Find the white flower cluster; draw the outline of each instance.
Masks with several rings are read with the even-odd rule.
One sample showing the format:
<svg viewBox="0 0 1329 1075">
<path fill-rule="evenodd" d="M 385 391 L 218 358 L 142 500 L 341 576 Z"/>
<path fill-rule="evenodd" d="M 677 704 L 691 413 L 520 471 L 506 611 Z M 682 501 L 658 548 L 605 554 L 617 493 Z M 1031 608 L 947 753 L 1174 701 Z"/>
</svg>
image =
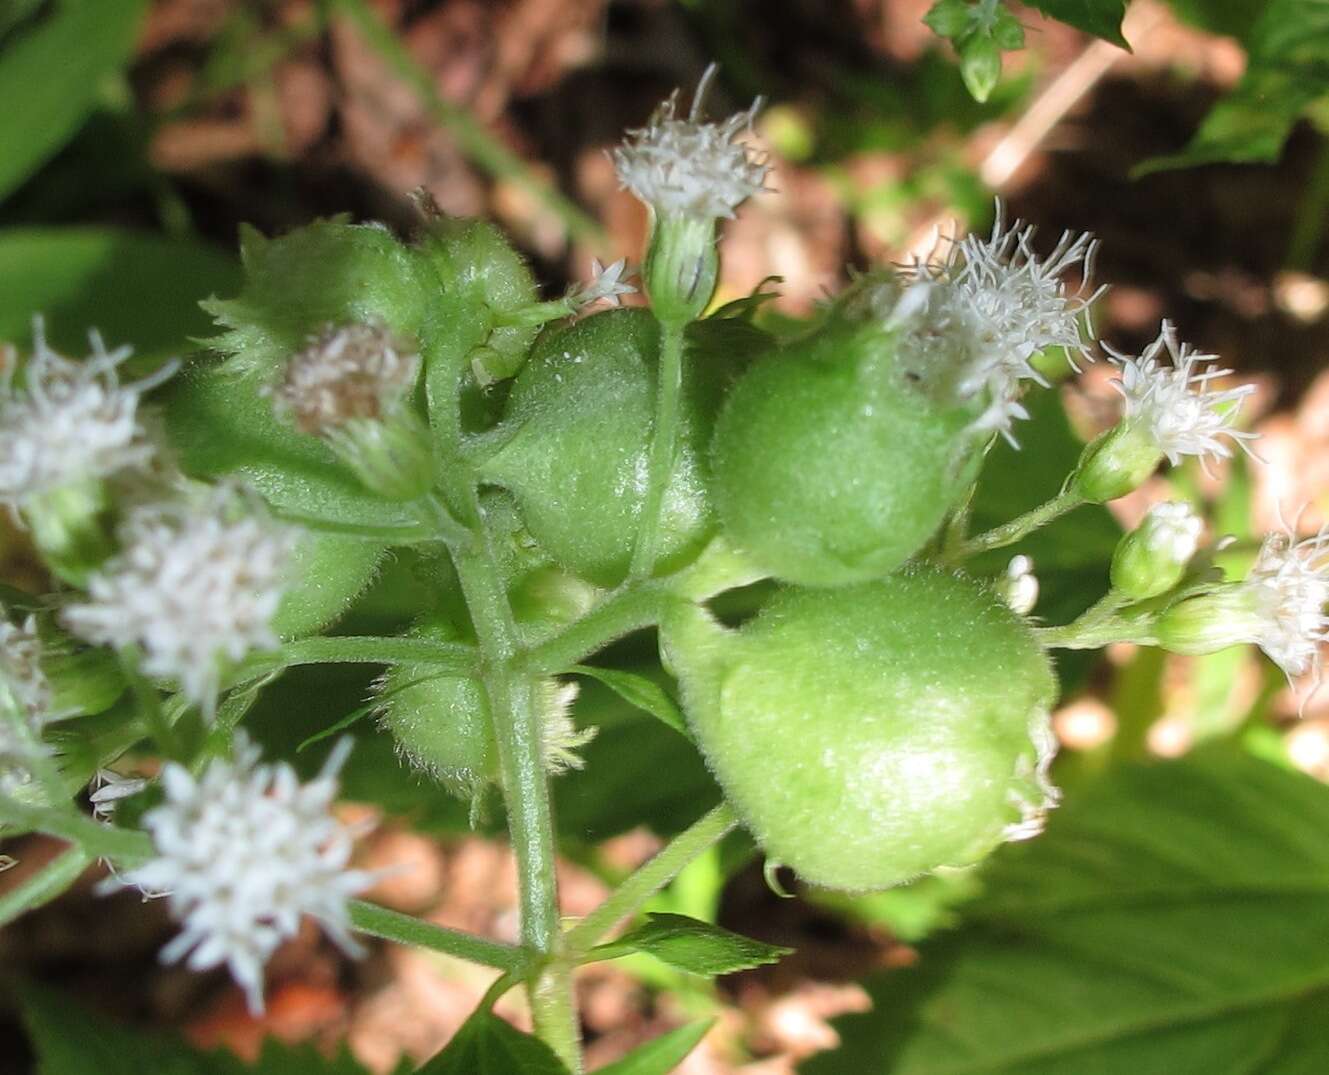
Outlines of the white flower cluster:
<svg viewBox="0 0 1329 1075">
<path fill-rule="evenodd" d="M 141 395 L 173 374 L 176 365 L 167 364 L 150 377 L 130 385 L 119 385 L 116 369 L 133 353 L 127 346 L 108 352 L 99 334 L 89 332 L 91 354 L 84 362 L 66 359 L 47 346 L 41 320 L 34 321 L 34 351 L 24 370 L 22 389 L 15 388 L 12 368 L 0 372 L 0 501 L 19 508 L 28 497 L 43 494 L 80 481 L 104 478 L 122 470 L 146 466 L 155 450 L 144 434 L 136 415 Z"/>
<path fill-rule="evenodd" d="M 224 661 L 240 661 L 250 650 L 274 648 L 279 642 L 270 625 L 281 598 L 286 566 L 295 542 L 294 531 L 276 525 L 246 506 L 235 487 L 223 484 L 198 503 L 170 503 L 137 508 L 131 512 L 121 532 L 122 552 L 101 566 L 89 580 L 86 601 L 68 606 L 63 617 L 71 630 L 91 642 L 119 648 L 138 645 L 142 652 L 142 669 L 147 675 L 175 678 L 187 696 L 211 713 Z"/>
<path fill-rule="evenodd" d="M 1204 526 L 1203 520 L 1189 503 L 1182 501 L 1170 501 L 1157 504 L 1150 509 L 1140 527 L 1141 534 L 1149 549 L 1175 564 L 1184 564 L 1190 561 L 1197 551 Z"/>
<path fill-rule="evenodd" d="M 369 887 L 377 879 L 374 873 L 348 868 L 355 833 L 332 816 L 331 807 L 338 791 L 337 773 L 349 750 L 349 740 L 338 746 L 318 777 L 303 786 L 289 764 L 260 765 L 260 752 L 241 733 L 236 736 L 233 760 L 216 759 L 198 779 L 180 765 L 168 762 L 160 775 L 166 801 L 146 814 L 144 820 L 157 856 L 123 876 L 122 882 L 168 898 L 172 914 L 183 929 L 161 952 L 162 961 L 174 962 L 188 956 L 187 966 L 198 971 L 225 964 L 245 993 L 252 1013 L 263 1011 L 263 968 L 280 943 L 294 936 L 304 915 L 317 918 L 332 938 L 350 954 L 359 952 L 349 933 L 348 899 Z"/>
<path fill-rule="evenodd" d="M 1187 344 L 1179 343 L 1173 325 L 1164 320 L 1158 338 L 1138 357 L 1125 356 L 1106 347 L 1112 360 L 1120 367 L 1121 375 L 1113 384 L 1124 399 L 1125 420 L 1141 426 L 1162 454 L 1174 465 L 1185 455 L 1197 456 L 1206 463 L 1209 456 L 1230 457 L 1232 448 L 1220 438 L 1225 438 L 1249 451 L 1247 443 L 1257 435 L 1234 428 L 1243 402 L 1256 389 L 1250 384 L 1227 389 L 1214 389 L 1211 382 L 1231 374 L 1232 370 L 1201 367 L 1215 360 L 1215 356 L 1195 353 Z M 1160 361 L 1165 350 L 1170 362 Z"/>
<path fill-rule="evenodd" d="M 1297 542 L 1292 534 L 1274 533 L 1265 538 L 1253 567 L 1240 585 L 1252 597 L 1257 614 L 1257 626 L 1252 639 L 1290 678 L 1310 672 L 1320 673 L 1320 645 L 1329 639 L 1329 543 L 1329 529 L 1323 529 L 1313 536 Z"/>
<path fill-rule="evenodd" d="M 700 117 L 705 95 L 716 73 L 717 65 L 711 64 L 701 79 L 687 119 L 676 119 L 677 91 L 658 107 L 645 128 L 629 131 L 625 142 L 611 154 L 621 186 L 663 216 L 678 216 L 701 220 L 733 217 L 737 206 L 764 188 L 770 165 L 766 155 L 737 140 L 741 131 L 749 130 L 763 102 L 758 98 L 747 112 L 735 114 L 722 123 L 703 122 Z"/>
<path fill-rule="evenodd" d="M 326 433 L 356 419 L 377 420 L 393 407 L 414 387 L 420 368 L 420 357 L 414 344 L 399 339 L 382 324 L 351 323 L 343 325 L 328 325 L 289 360 L 284 381 L 276 390 L 277 399 L 290 412 L 301 431 L 314 434 Z"/>
<path fill-rule="evenodd" d="M 1065 233 L 1050 255 L 1041 259 L 1031 247 L 1035 229 L 1018 221 L 1006 228 L 1000 202 L 992 235 L 985 240 L 972 235 L 950 245 L 941 260 L 921 259 L 901 271 L 903 313 L 892 314 L 893 319 L 914 327 L 903 346 L 918 353 L 914 361 L 927 365 L 940 337 L 950 341 L 946 352 L 957 365 L 948 389 L 958 401 L 985 399 L 987 404 L 973 426 L 979 432 L 999 432 L 1013 444 L 1013 421 L 1029 417 L 1019 398 L 1023 382 L 1031 380 L 1046 387 L 1048 383 L 1032 364 L 1034 357 L 1051 346 L 1065 348 L 1074 366 L 1076 355 L 1087 356 L 1088 344 L 1083 333 L 1089 307 L 1099 293 L 1088 290 L 1096 244 L 1088 234 Z M 1077 291 L 1069 292 L 1063 277 L 1079 265 L 1083 282 Z"/>
<path fill-rule="evenodd" d="M 37 636 L 34 618 L 30 617 L 20 626 L 0 618 L 0 794 L 11 794 L 29 779 L 28 764 L 36 753 L 46 752 L 40 740 L 43 727 L 55 718 L 51 711 L 51 688 L 41 668 L 41 645 Z"/>
</svg>

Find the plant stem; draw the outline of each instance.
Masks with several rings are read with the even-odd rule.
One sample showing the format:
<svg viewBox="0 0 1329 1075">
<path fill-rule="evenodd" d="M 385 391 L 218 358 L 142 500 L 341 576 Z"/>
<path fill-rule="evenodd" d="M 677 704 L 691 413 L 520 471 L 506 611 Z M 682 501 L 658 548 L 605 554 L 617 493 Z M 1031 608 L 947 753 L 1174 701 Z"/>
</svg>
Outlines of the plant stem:
<svg viewBox="0 0 1329 1075">
<path fill-rule="evenodd" d="M 0 821 L 25 831 L 39 831 L 78 845 L 89 855 L 116 859 L 121 865 L 134 865 L 152 856 L 152 841 L 146 833 L 105 825 L 72 809 L 26 806 L 0 796 Z"/>
<path fill-rule="evenodd" d="M 48 903 L 68 889 L 80 876 L 93 859 L 81 846 L 72 845 L 36 873 L 0 898 L 0 927 L 6 925 L 22 914 Z"/>
<path fill-rule="evenodd" d="M 646 489 L 639 518 L 637 536 L 629 572 L 629 580 L 650 576 L 657 556 L 662 507 L 676 457 L 682 385 L 682 364 L 684 344 L 684 325 L 676 322 L 661 322 L 654 419 L 648 457 Z"/>
<path fill-rule="evenodd" d="M 470 159 L 494 178 L 512 182 L 533 196 L 561 220 L 568 233 L 580 240 L 595 242 L 603 241 L 603 230 L 597 222 L 553 187 L 539 179 L 531 168 L 488 131 L 466 110 L 443 97 L 439 92 L 430 73 L 411 54 L 397 37 L 364 0 L 333 0 L 334 8 L 347 16 L 368 43 L 388 65 L 417 95 L 432 119 L 449 132 Z"/>
<path fill-rule="evenodd" d="M 426 948 L 510 973 L 518 973 L 526 968 L 530 958 L 523 949 L 461 931 L 439 926 L 365 901 L 353 900 L 349 905 L 351 923 L 357 931 L 401 944 Z"/>
<path fill-rule="evenodd" d="M 167 717 L 157 688 L 140 670 L 140 656 L 137 649 L 131 646 L 120 651 L 119 657 L 122 669 L 128 681 L 141 717 L 160 750 L 167 758 L 177 761 L 184 761 L 184 749 L 173 723 Z"/>
<path fill-rule="evenodd" d="M 959 543 L 948 558 L 952 560 L 962 560 L 983 552 L 1008 546 L 1017 542 L 1029 534 L 1087 502 L 1077 493 L 1068 489 L 1064 489 L 1052 499 L 1009 522 Z"/>
<path fill-rule="evenodd" d="M 1080 616 L 1069 624 L 1057 627 L 1035 629 L 1036 636 L 1045 647 L 1068 649 L 1096 649 L 1114 642 L 1125 641 L 1155 644 L 1148 630 L 1148 620 L 1136 615 L 1132 617 L 1130 609 L 1122 616 L 1122 609 L 1129 605 L 1131 599 L 1113 589 Z"/>
<path fill-rule="evenodd" d="M 737 818 L 727 803 L 721 803 L 676 837 L 655 856 L 636 870 L 595 909 L 565 935 L 566 959 L 578 961 L 620 920 L 637 912 L 643 904 L 673 879 L 685 867 L 722 838 L 737 825 Z"/>
<path fill-rule="evenodd" d="M 528 650 L 522 660 L 522 666 L 533 673 L 551 675 L 564 672 L 612 642 L 634 631 L 657 623 L 669 595 L 665 587 L 655 582 L 639 582 L 622 586 L 588 613 L 556 636 Z"/>
</svg>

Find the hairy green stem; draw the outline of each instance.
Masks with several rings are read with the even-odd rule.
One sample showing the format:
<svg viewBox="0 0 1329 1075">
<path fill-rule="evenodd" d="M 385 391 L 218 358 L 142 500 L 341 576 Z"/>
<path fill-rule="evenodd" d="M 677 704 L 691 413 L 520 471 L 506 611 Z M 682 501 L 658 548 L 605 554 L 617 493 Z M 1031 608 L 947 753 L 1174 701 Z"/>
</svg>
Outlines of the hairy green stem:
<svg viewBox="0 0 1329 1075">
<path fill-rule="evenodd" d="M 523 949 L 461 931 L 440 926 L 361 900 L 349 902 L 350 921 L 357 931 L 401 944 L 426 948 L 510 973 L 522 973 L 529 961 L 529 956 Z"/>
<path fill-rule="evenodd" d="M 983 552 L 1008 546 L 1017 542 L 1028 535 L 1087 502 L 1076 491 L 1065 489 L 1050 500 L 1005 524 L 970 538 L 958 544 L 948 558 L 952 560 L 962 560 Z"/>
<path fill-rule="evenodd" d="M 642 582 L 625 585 L 610 595 L 599 605 L 555 636 L 528 650 L 522 659 L 522 666 L 534 673 L 552 675 L 564 672 L 612 642 L 634 631 L 656 624 L 669 597 L 667 589 L 659 583 Z"/>
<path fill-rule="evenodd" d="M 94 859 L 81 847 L 73 844 L 27 879 L 0 897 L 0 927 L 5 926 L 19 916 L 51 901 L 68 889 L 82 874 Z"/>
<path fill-rule="evenodd" d="M 174 721 L 168 718 L 156 686 L 142 672 L 140 666 L 140 655 L 136 647 L 129 646 L 119 651 L 119 658 L 122 669 L 128 681 L 140 715 L 161 752 L 170 760 L 181 761 L 185 758 L 183 743 L 176 731 Z"/>
<path fill-rule="evenodd" d="M 650 575 L 657 559 L 662 509 L 677 453 L 682 385 L 682 369 L 685 325 L 673 322 L 660 322 L 660 344 L 654 418 L 648 456 L 646 489 L 638 522 L 638 530 L 629 572 L 629 579 L 639 579 Z"/>
<path fill-rule="evenodd" d="M 1097 649 L 1115 642 L 1126 641 L 1152 645 L 1157 643 L 1149 631 L 1150 621 L 1148 616 L 1132 615 L 1133 610 L 1127 609 L 1132 600 L 1118 591 L 1112 590 L 1068 625 L 1035 629 L 1036 636 L 1045 647 L 1067 649 Z"/>
<path fill-rule="evenodd" d="M 36 831 L 52 835 L 79 846 L 89 855 L 114 859 L 119 865 L 134 866 L 152 856 L 152 841 L 146 833 L 103 824 L 70 808 L 26 806 L 0 796 L 0 822 L 28 832 Z"/>
<path fill-rule="evenodd" d="M 578 961 L 619 921 L 637 912 L 643 904 L 677 876 L 682 869 L 720 840 L 738 824 L 737 818 L 727 803 L 721 803 L 677 836 L 656 855 L 636 870 L 595 909 L 565 935 L 565 957 L 571 961 Z"/>
</svg>

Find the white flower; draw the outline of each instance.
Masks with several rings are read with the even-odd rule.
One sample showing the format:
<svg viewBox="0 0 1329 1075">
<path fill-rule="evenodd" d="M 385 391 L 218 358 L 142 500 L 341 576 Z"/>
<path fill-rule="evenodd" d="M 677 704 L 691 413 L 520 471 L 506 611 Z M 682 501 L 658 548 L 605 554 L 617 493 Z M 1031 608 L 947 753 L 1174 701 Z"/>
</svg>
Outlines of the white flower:
<svg viewBox="0 0 1329 1075">
<path fill-rule="evenodd" d="M 587 284 L 573 290 L 568 299 L 578 306 L 588 306 L 603 298 L 615 307 L 621 305 L 620 296 L 637 293 L 637 288 L 622 281 L 627 269 L 626 259 L 620 259 L 604 267 L 597 258 L 592 258 L 591 266 L 592 280 Z"/>
<path fill-rule="evenodd" d="M 29 764 L 36 756 L 50 754 L 41 741 L 42 728 L 55 718 L 51 711 L 51 689 L 40 665 L 41 651 L 34 618 L 30 616 L 21 627 L 0 618 L 0 794 L 11 794 L 30 779 Z"/>
<path fill-rule="evenodd" d="M 1178 501 L 1158 503 L 1150 509 L 1140 527 L 1141 535 L 1147 546 L 1152 552 L 1163 555 L 1169 561 L 1180 564 L 1188 563 L 1197 551 L 1204 526 L 1203 520 L 1189 503 Z"/>
<path fill-rule="evenodd" d="M 1185 455 L 1197 456 L 1206 464 L 1209 456 L 1228 457 L 1233 453 L 1223 437 L 1249 451 L 1247 443 L 1257 435 L 1234 428 L 1244 399 L 1255 390 L 1253 384 L 1222 390 L 1211 387 L 1212 381 L 1231 374 L 1231 370 L 1201 368 L 1204 364 L 1214 361 L 1216 356 L 1194 353 L 1188 345 L 1179 343 L 1172 323 L 1164 321 L 1158 338 L 1136 358 L 1107 349 L 1113 361 L 1121 367 L 1121 377 L 1112 383 L 1124 399 L 1124 420 L 1139 424 L 1162 454 L 1174 465 Z M 1159 359 L 1165 349 L 1170 360 L 1167 364 Z"/>
<path fill-rule="evenodd" d="M 259 765 L 260 752 L 241 733 L 236 736 L 233 760 L 215 759 L 199 779 L 179 764 L 167 763 L 160 776 L 166 800 L 143 817 L 157 855 L 123 876 L 122 882 L 168 898 L 172 916 L 183 925 L 181 932 L 160 953 L 164 963 L 188 957 L 187 965 L 195 971 L 226 964 L 256 1014 L 263 1010 L 263 967 L 279 945 L 296 934 L 303 915 L 314 916 L 347 953 L 359 954 L 349 932 L 348 899 L 369 887 L 377 877 L 371 872 L 348 869 L 354 833 L 329 812 L 338 789 L 336 775 L 349 750 L 349 740 L 339 744 L 316 780 L 302 786 L 290 764 Z"/>
<path fill-rule="evenodd" d="M 283 382 L 275 391 L 279 403 L 291 412 L 297 426 L 305 433 L 326 434 L 356 419 L 378 420 L 395 407 L 416 384 L 421 360 L 414 343 L 397 338 L 385 325 L 353 323 L 339 326 L 329 324 L 309 339 L 305 347 L 290 359 Z"/>
<path fill-rule="evenodd" d="M 144 778 L 124 776 L 108 769 L 99 769 L 95 775 L 89 798 L 93 816 L 98 820 L 108 824 L 113 821 L 116 807 L 121 800 L 135 796 L 147 788 L 150 781 Z"/>
<path fill-rule="evenodd" d="M 987 403 L 973 426 L 978 431 L 999 432 L 1014 445 L 1011 428 L 1015 420 L 1029 417 L 1018 400 L 1024 380 L 1048 385 L 1031 360 L 1047 348 L 1064 347 L 1074 368 L 1076 355 L 1088 357 L 1085 335 L 1088 309 L 1102 291 L 1088 291 L 1097 245 L 1088 234 L 1065 233 L 1049 256 L 1041 259 L 1031 247 L 1035 229 L 1018 220 L 1006 228 L 1002 204 L 998 201 L 993 233 L 985 240 L 972 235 L 950 245 L 940 260 L 919 260 L 901 270 L 903 289 L 898 301 L 907 312 L 890 314 L 888 322 L 912 328 L 904 343 L 907 358 L 922 368 L 948 362 L 947 391 L 959 402 L 979 399 Z M 1080 265 L 1082 283 L 1077 291 L 1068 291 L 1063 275 Z"/>
<path fill-rule="evenodd" d="M 541 743 L 544 766 L 549 775 L 559 775 L 568 771 L 583 769 L 584 761 L 576 752 L 590 742 L 597 733 L 597 728 L 577 729 L 571 715 L 572 706 L 579 692 L 578 684 L 570 681 L 549 680 L 541 687 Z"/>
<path fill-rule="evenodd" d="M 294 530 L 277 526 L 247 507 L 234 486 L 219 486 L 202 503 L 153 505 L 133 510 L 121 531 L 122 552 L 102 566 L 88 582 L 88 600 L 65 609 L 64 620 L 74 632 L 94 643 L 120 648 L 137 645 L 142 651 L 142 672 L 177 680 L 185 694 L 210 714 L 224 661 L 237 662 L 252 650 L 274 648 L 279 642 L 270 625 L 281 598 L 285 568 L 295 540 Z"/>
<path fill-rule="evenodd" d="M 741 131 L 749 130 L 762 103 L 759 97 L 747 112 L 735 114 L 722 123 L 703 122 L 700 118 L 702 103 L 718 68 L 712 63 L 701 78 L 687 120 L 676 119 L 677 91 L 658 107 L 645 128 L 629 131 L 627 139 L 611 153 L 621 186 L 664 216 L 678 215 L 698 219 L 732 218 L 737 206 L 764 188 L 770 166 L 766 155 L 736 140 Z"/>
<path fill-rule="evenodd" d="M 1019 615 L 1025 615 L 1032 611 L 1037 602 L 1040 586 L 1037 578 L 1033 573 L 1033 560 L 1025 555 L 1017 555 L 1010 560 L 1000 586 L 1000 591 L 1007 605 Z"/>
<path fill-rule="evenodd" d="M 1291 533 L 1274 533 L 1265 538 L 1253 567 L 1240 585 L 1252 600 L 1255 612 L 1251 639 L 1291 678 L 1314 670 L 1318 678 L 1320 663 L 1320 645 L 1329 638 L 1329 548 L 1329 529 L 1323 529 L 1314 536 L 1297 542 Z"/>
<path fill-rule="evenodd" d="M 121 470 L 146 466 L 155 451 L 138 421 L 137 410 L 141 395 L 170 376 L 177 367 L 169 363 L 150 377 L 130 385 L 119 385 L 116 368 L 133 353 L 127 346 L 108 352 L 97 332 L 90 332 L 91 355 L 84 361 L 67 360 L 47 347 L 40 318 L 34 322 L 34 353 L 24 369 L 23 389 L 15 389 L 12 369 L 0 374 L 0 500 L 18 508 L 30 496 L 44 494 L 79 481 L 104 478 Z"/>
</svg>

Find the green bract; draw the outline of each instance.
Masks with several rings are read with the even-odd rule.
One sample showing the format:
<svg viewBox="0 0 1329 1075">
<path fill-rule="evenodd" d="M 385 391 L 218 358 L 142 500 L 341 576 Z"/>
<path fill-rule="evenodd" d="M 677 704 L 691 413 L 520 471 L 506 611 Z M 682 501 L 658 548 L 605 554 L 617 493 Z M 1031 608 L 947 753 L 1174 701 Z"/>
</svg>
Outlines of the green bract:
<svg viewBox="0 0 1329 1075">
<path fill-rule="evenodd" d="M 647 311 L 626 309 L 597 314 L 540 340 L 513 386 L 500 436 L 503 445 L 480 465 L 482 478 L 511 490 L 532 536 L 565 567 L 595 582 L 609 586 L 621 580 L 628 568 L 642 504 L 652 418 L 659 329 Z M 681 429 L 673 473 L 664 498 L 659 543 L 661 568 L 677 569 L 698 553 L 715 526 L 708 493 L 705 447 L 714 417 L 736 361 L 758 333 L 740 321 L 700 322 L 689 335 L 690 350 L 685 364 Z"/>
<path fill-rule="evenodd" d="M 690 725 L 727 797 L 768 854 L 816 885 L 848 890 L 881 890 L 942 866 L 966 865 L 980 859 L 1003 839 L 1033 831 L 1055 794 L 1043 777 L 1051 752 L 1048 711 L 1057 690 L 1050 662 L 1026 625 L 978 581 L 932 567 L 917 566 L 884 580 L 835 590 L 787 589 L 738 631 L 720 627 L 698 606 L 680 606 L 661 624 L 664 653 L 680 678 Z"/>
<path fill-rule="evenodd" d="M 975 417 L 969 408 L 945 403 L 945 388 L 931 383 L 935 370 L 897 356 L 897 338 L 876 315 L 857 316 L 846 303 L 817 331 L 761 359 L 734 387 L 719 417 L 712 448 L 715 498 L 726 531 L 737 546 L 777 577 L 809 586 L 842 585 L 884 576 L 918 551 L 965 494 L 981 461 L 968 431 Z"/>
</svg>

